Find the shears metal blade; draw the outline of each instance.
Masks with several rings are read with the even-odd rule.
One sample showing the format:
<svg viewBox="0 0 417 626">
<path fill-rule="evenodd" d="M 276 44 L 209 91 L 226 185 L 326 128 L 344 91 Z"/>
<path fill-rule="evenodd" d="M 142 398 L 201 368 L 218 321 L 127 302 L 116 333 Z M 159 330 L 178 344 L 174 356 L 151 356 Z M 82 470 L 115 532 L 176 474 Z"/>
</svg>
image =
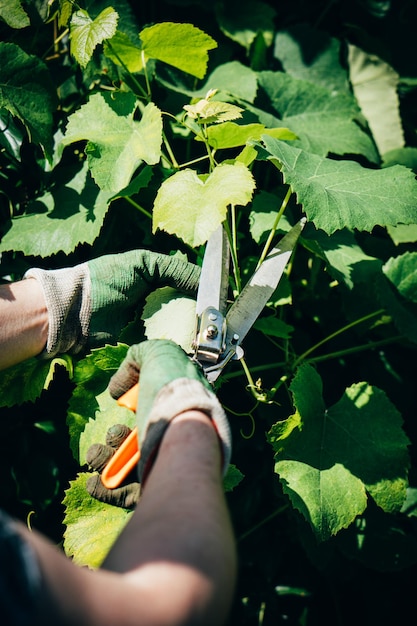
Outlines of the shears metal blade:
<svg viewBox="0 0 417 626">
<path fill-rule="evenodd" d="M 204 257 L 196 304 L 197 322 L 196 336 L 194 343 L 194 359 L 200 363 L 210 383 L 216 380 L 227 363 L 232 359 L 240 359 L 243 355 L 242 342 L 260 314 L 279 283 L 305 224 L 306 221 L 304 217 L 291 228 L 268 254 L 247 283 L 238 297 L 226 313 L 227 290 L 229 279 L 229 267 L 230 251 L 224 226 L 218 228 L 208 241 Z"/>
<path fill-rule="evenodd" d="M 230 249 L 226 232 L 223 226 L 219 227 L 208 240 L 205 251 L 196 302 L 196 331 L 193 346 L 194 353 L 189 356 L 200 364 L 209 382 L 214 383 L 230 360 L 242 358 L 243 354 L 242 343 L 248 333 L 278 285 L 304 226 L 306 220 L 303 218 L 287 233 L 269 253 L 247 283 L 238 297 L 226 313 L 229 278 Z M 114 455 L 105 468 L 101 476 L 102 483 L 109 488 L 114 488 L 120 485 L 138 461 L 139 455 L 136 427 Z M 118 400 L 119 404 L 135 411 L 138 395 L 138 384 Z"/>
</svg>

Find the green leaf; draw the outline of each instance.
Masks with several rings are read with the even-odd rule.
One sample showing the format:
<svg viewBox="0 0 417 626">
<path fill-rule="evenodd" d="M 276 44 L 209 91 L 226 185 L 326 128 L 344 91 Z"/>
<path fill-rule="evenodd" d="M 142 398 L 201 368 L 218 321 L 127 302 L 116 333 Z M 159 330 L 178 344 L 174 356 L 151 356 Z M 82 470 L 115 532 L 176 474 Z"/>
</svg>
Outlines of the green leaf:
<svg viewBox="0 0 417 626">
<path fill-rule="evenodd" d="M 274 55 L 280 62 L 285 72 L 295 78 L 307 81 L 324 87 L 328 90 L 338 92 L 342 91 L 346 92 L 350 90 L 347 71 L 341 64 L 340 60 L 342 56 L 340 40 L 329 36 L 325 31 L 321 31 L 307 24 L 296 24 L 284 30 L 277 32 L 275 39 Z"/>
<path fill-rule="evenodd" d="M 63 367 L 72 375 L 72 364 L 71 357 L 67 355 L 63 355 L 57 358 L 45 360 L 34 358 L 28 359 L 16 365 L 1 371 L 0 372 L 0 406 L 10 407 L 15 405 L 19 405 L 25 402 L 33 402 L 39 397 L 43 390 L 48 388 L 54 377 L 57 367 Z"/>
<path fill-rule="evenodd" d="M 229 466 L 226 475 L 223 480 L 223 485 L 225 492 L 229 492 L 233 490 L 237 486 L 238 486 L 244 477 L 243 473 L 233 464 L 229 464 Z"/>
<path fill-rule="evenodd" d="M 329 236 L 322 231 L 316 231 L 314 234 L 314 242 L 312 239 L 312 249 L 322 258 L 327 262 L 328 269 L 331 276 L 351 289 L 360 282 L 364 282 L 368 283 L 373 280 L 373 276 L 381 271 L 382 261 L 365 253 L 358 244 L 353 233 L 346 228 Z M 311 240 L 305 238 L 304 242 L 308 248 Z"/>
<path fill-rule="evenodd" d="M 406 168 L 398 166 L 380 170 L 369 169 L 351 161 L 336 161 L 311 154 L 265 135 L 263 141 L 272 161 L 278 161 L 286 183 L 290 185 L 298 200 L 303 206 L 308 218 L 319 228 L 330 234 L 345 227 L 362 231 L 370 231 L 377 225 L 385 226 L 390 225 L 415 223 L 417 216 L 415 205 L 417 186 L 414 175 Z"/>
<path fill-rule="evenodd" d="M 111 376 L 117 370 L 127 351 L 129 346 L 122 344 L 115 346 L 108 346 L 94 350 L 76 365 L 73 379 L 76 386 L 70 399 L 67 414 L 67 423 L 69 430 L 71 449 L 75 458 L 79 460 L 79 442 L 80 436 L 86 425 L 101 407 L 105 407 L 105 402 L 110 402 L 109 395 L 106 391 Z"/>
<path fill-rule="evenodd" d="M 383 271 L 385 275 L 391 282 L 402 296 L 406 299 L 417 304 L 417 252 L 407 252 L 398 257 L 389 259 L 383 266 Z"/>
<path fill-rule="evenodd" d="M 192 97 L 203 97 L 211 89 L 217 89 L 219 93 L 229 94 L 232 97 L 249 102 L 253 102 L 256 96 L 257 90 L 257 74 L 251 69 L 237 61 L 232 61 L 215 67 L 202 88 L 196 91 L 186 93 Z"/>
<path fill-rule="evenodd" d="M 94 94 L 87 104 L 83 105 L 78 111 L 69 117 L 69 121 L 63 142 L 65 145 L 82 140 L 88 140 L 87 148 L 88 162 L 93 177 L 101 189 L 115 193 L 126 187 L 139 164 L 143 161 L 150 165 L 156 164 L 159 160 L 161 152 L 162 134 L 162 118 L 160 110 L 151 102 L 144 108 L 142 117 L 139 122 L 134 120 L 134 109 L 128 114 L 119 114 L 109 105 L 101 94 Z"/>
<path fill-rule="evenodd" d="M 30 23 L 29 17 L 23 8 L 20 0 L 8 0 L 0 3 L 0 18 L 4 20 L 6 24 L 12 28 L 17 29 L 29 27 Z"/>
<path fill-rule="evenodd" d="M 284 186 L 280 186 L 274 194 L 261 190 L 254 196 L 252 204 L 252 209 L 249 216 L 249 220 L 250 232 L 255 242 L 259 244 L 265 241 L 271 230 L 274 226 L 279 209 L 285 197 L 287 191 Z M 291 226 L 286 217 L 282 215 L 279 221 L 277 232 L 288 232 Z"/>
<path fill-rule="evenodd" d="M 86 10 L 80 9 L 73 14 L 71 19 L 70 26 L 71 53 L 81 66 L 85 67 L 90 60 L 96 47 L 106 39 L 110 39 L 115 34 L 118 20 L 118 13 L 111 7 L 106 7 L 93 21 Z"/>
<path fill-rule="evenodd" d="M 229 103 L 207 99 L 200 99 L 196 104 L 186 105 L 183 107 L 186 111 L 189 117 L 193 119 L 199 119 L 206 124 L 220 123 L 240 118 L 243 111 L 243 109 Z"/>
<path fill-rule="evenodd" d="M 217 47 L 217 43 L 210 36 L 191 24 L 185 24 L 169 22 L 162 22 L 146 28 L 139 33 L 142 49 L 148 59 L 154 59 L 164 62 L 198 78 L 203 78 L 206 72 L 208 60 L 208 51 Z"/>
<path fill-rule="evenodd" d="M 268 71 L 259 73 L 259 84 L 268 96 L 277 115 L 274 122 L 269 115 L 263 115 L 258 111 L 260 121 L 269 127 L 284 125 L 294 132 L 299 138 L 296 146 L 320 156 L 325 156 L 329 153 L 342 154 L 359 154 L 365 156 L 372 162 L 378 162 L 379 158 L 372 141 L 356 122 L 360 112 L 354 99 L 349 93 L 335 92 L 307 81 L 298 80 L 281 72 Z"/>
<path fill-rule="evenodd" d="M 387 231 L 390 236 L 395 244 L 398 245 L 402 243 L 408 243 L 417 241 L 417 224 L 413 224 L 405 225 L 400 224 L 396 226 L 388 226 Z"/>
<path fill-rule="evenodd" d="M 387 63 L 374 54 L 370 54 L 351 44 L 348 48 L 348 59 L 350 79 L 354 94 L 371 130 L 373 137 L 381 155 L 387 152 L 404 146 L 404 136 L 401 119 L 398 89 L 399 85 L 399 74 Z"/>
<path fill-rule="evenodd" d="M 56 93 L 47 67 L 39 58 L 33 55 L 29 55 L 18 46 L 12 43 L 0 42 L 0 108 L 4 108 L 23 122 L 33 142 L 41 145 L 49 158 L 52 151 L 52 139 L 53 119 L 52 114 L 55 109 L 56 99 Z"/>
<path fill-rule="evenodd" d="M 379 276 L 374 277 L 374 287 L 377 300 L 391 318 L 394 325 L 401 335 L 414 343 L 417 343 L 417 307 L 411 302 L 406 301 L 403 297 L 399 296 L 397 291 L 389 280 L 381 273 Z"/>
<path fill-rule="evenodd" d="M 210 126 L 207 133 L 208 137 L 209 145 L 217 149 L 227 149 L 245 145 L 248 140 L 260 140 L 263 133 L 282 140 L 294 140 L 298 138 L 294 133 L 286 128 L 282 128 L 266 129 L 264 125 L 255 123 L 249 124 L 238 124 L 228 121 L 215 126 Z"/>
<path fill-rule="evenodd" d="M 38 256 L 47 257 L 62 251 L 67 254 L 73 251 L 79 243 L 85 243 L 92 244 L 100 233 L 109 204 L 111 194 L 99 190 L 88 174 L 87 164 L 84 164 L 83 169 L 77 174 L 65 185 L 57 187 L 29 203 L 27 212 L 23 215 L 12 219 L 8 230 L 3 237 L 0 244 L 0 252 L 9 250 L 20 251 L 29 256 Z"/>
<path fill-rule="evenodd" d="M 75 481 L 70 481 L 70 487 L 66 492 L 63 502 L 65 509 L 64 523 L 66 527 L 64 534 L 64 551 L 77 565 L 99 568 L 123 528 L 133 513 L 122 508 L 102 503 L 90 496 L 86 489 L 86 483 L 90 475 L 89 473 L 81 473 Z"/>
<path fill-rule="evenodd" d="M 355 384 L 346 389 L 340 401 L 326 410 L 322 396 L 322 382 L 316 371 L 310 365 L 304 365 L 299 368 L 290 388 L 299 419 L 286 432 L 280 422 L 272 428 L 269 437 L 276 453 L 275 471 L 279 475 L 284 489 L 294 505 L 311 525 L 317 538 L 322 542 L 349 525 L 365 510 L 367 501 L 366 493 L 370 494 L 378 505 L 387 512 L 399 511 L 405 499 L 409 464 L 408 446 L 409 442 L 402 428 L 401 416 L 382 391 L 364 382 Z"/>
<path fill-rule="evenodd" d="M 271 336 L 279 338 L 290 338 L 293 331 L 294 331 L 294 327 L 277 318 L 273 317 L 264 317 L 266 318 L 261 318 L 256 321 L 253 327 L 268 336 Z"/>
<path fill-rule="evenodd" d="M 137 73 L 143 70 L 143 64 L 139 42 L 133 42 L 127 34 L 117 31 L 113 37 L 104 43 L 104 54 L 117 65 L 124 67 L 131 73 Z"/>
<path fill-rule="evenodd" d="M 153 220 L 153 233 L 159 228 L 179 237 L 186 243 L 194 247 L 206 242 L 210 236 L 226 217 L 228 204 L 246 205 L 251 199 L 255 187 L 255 183 L 251 173 L 243 164 L 222 164 L 216 167 L 208 177 L 199 177 L 194 170 L 186 169 L 178 172 L 163 182 L 159 189 L 154 205 Z"/>
<path fill-rule="evenodd" d="M 186 353 L 191 353 L 196 321 L 195 304 L 195 300 L 190 297 L 185 296 L 173 288 L 168 287 L 164 287 L 156 290 L 147 296 L 145 305 L 141 316 L 145 326 L 145 332 L 147 339 L 170 339 L 180 345 Z M 173 322 L 174 319 L 177 323 Z"/>
</svg>

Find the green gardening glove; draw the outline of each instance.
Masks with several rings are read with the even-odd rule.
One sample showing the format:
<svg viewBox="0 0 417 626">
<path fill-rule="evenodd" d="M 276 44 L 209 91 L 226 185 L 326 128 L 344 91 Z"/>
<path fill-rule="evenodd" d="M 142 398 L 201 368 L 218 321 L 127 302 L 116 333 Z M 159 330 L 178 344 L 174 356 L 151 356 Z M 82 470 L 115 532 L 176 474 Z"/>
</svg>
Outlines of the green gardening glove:
<svg viewBox="0 0 417 626">
<path fill-rule="evenodd" d="M 117 399 L 139 382 L 139 390 L 137 406 L 138 443 L 141 454 L 138 467 L 139 481 L 142 485 L 151 466 L 168 425 L 173 418 L 187 410 L 197 409 L 207 413 L 212 420 L 218 434 L 222 449 L 223 465 L 223 473 L 225 474 L 230 460 L 231 450 L 231 438 L 229 424 L 222 407 L 197 363 L 191 360 L 177 344 L 169 340 L 156 339 L 143 342 L 130 347 L 124 360 L 109 382 L 109 393 Z"/>
<path fill-rule="evenodd" d="M 44 355 L 50 357 L 66 352 L 79 353 L 87 343 L 91 346 L 116 341 L 121 331 L 134 317 L 137 310 L 143 305 L 145 297 L 152 291 L 159 287 L 170 286 L 186 292 L 196 292 L 201 268 L 180 259 L 146 250 L 134 250 L 125 253 L 103 256 L 88 262 L 69 268 L 55 270 L 29 269 L 24 278 L 34 278 L 39 281 L 43 289 L 49 317 L 49 330 L 48 339 Z"/>
</svg>

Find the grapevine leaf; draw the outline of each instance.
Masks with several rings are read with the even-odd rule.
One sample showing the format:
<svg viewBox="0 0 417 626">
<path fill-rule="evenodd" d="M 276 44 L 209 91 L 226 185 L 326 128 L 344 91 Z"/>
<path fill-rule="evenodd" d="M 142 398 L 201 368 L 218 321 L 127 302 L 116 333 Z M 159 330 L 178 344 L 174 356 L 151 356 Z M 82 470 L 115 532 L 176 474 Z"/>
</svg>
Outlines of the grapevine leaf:
<svg viewBox="0 0 417 626">
<path fill-rule="evenodd" d="M 195 308 L 195 300 L 190 297 L 185 296 L 173 288 L 168 287 L 164 287 L 156 290 L 147 296 L 145 305 L 143 309 L 142 318 L 144 322 L 146 337 L 149 339 L 170 339 L 180 345 L 186 353 L 191 353 L 192 349 L 191 345 L 195 329 L 195 321 L 196 317 Z M 173 320 L 177 320 L 181 323 L 173 323 Z"/>
<path fill-rule="evenodd" d="M 255 183 L 251 173 L 242 163 L 233 164 L 222 164 L 216 167 L 210 175 L 204 178 L 197 175 L 194 170 L 186 169 L 178 172 L 163 182 L 159 189 L 154 205 L 153 220 L 153 233 L 159 228 L 179 237 L 186 243 L 194 247 L 206 242 L 210 236 L 226 218 L 228 204 L 246 205 L 251 199 L 255 187 Z"/>
<path fill-rule="evenodd" d="M 12 28 L 17 29 L 24 28 L 30 25 L 30 21 L 27 14 L 23 8 L 20 0 L 8 0 L 8 2 L 1 2 L 0 7 L 0 18 L 4 20 L 6 24 Z"/>
<path fill-rule="evenodd" d="M 204 86 L 200 89 L 194 92 L 187 91 L 186 93 L 192 97 L 203 97 L 211 89 L 217 89 L 219 92 L 229 94 L 234 97 L 249 102 L 253 102 L 256 96 L 257 90 L 257 74 L 251 69 L 237 61 L 233 61 L 223 64 L 215 68 L 208 78 Z"/>
<path fill-rule="evenodd" d="M 407 252 L 398 257 L 389 259 L 382 268 L 385 275 L 391 282 L 402 296 L 406 299 L 417 304 L 417 252 Z"/>
<path fill-rule="evenodd" d="M 372 132 L 373 137 L 381 155 L 390 150 L 396 149 L 404 146 L 404 136 L 399 108 L 399 96 L 398 92 L 399 76 L 395 70 L 387 63 L 379 58 L 374 54 L 370 54 L 351 44 L 348 49 L 348 59 L 350 80 L 355 96 Z"/>
<path fill-rule="evenodd" d="M 194 119 L 201 119 L 202 122 L 206 124 L 220 123 L 240 118 L 243 111 L 243 109 L 229 103 L 213 100 L 201 99 L 196 104 L 186 105 L 183 107 L 187 112 L 188 116 Z"/>
<path fill-rule="evenodd" d="M 305 246 L 312 248 L 322 258 L 327 262 L 329 271 L 331 276 L 351 289 L 360 282 L 369 282 L 376 273 L 380 273 L 382 264 L 380 260 L 366 254 L 358 244 L 353 233 L 346 228 L 329 236 L 322 231 L 315 231 L 313 240 L 304 239 Z"/>
<path fill-rule="evenodd" d="M 392 319 L 394 325 L 402 335 L 414 343 L 417 343 L 417 309 L 414 303 L 406 300 L 402 297 L 398 295 L 398 292 L 389 280 L 382 274 L 375 277 L 374 284 L 376 296 L 378 301 Z"/>
<path fill-rule="evenodd" d="M 233 464 L 229 464 L 228 469 L 226 475 L 223 480 L 223 485 L 225 492 L 229 492 L 233 490 L 237 486 L 239 485 L 242 480 L 243 480 L 244 476 L 240 470 Z"/>
<path fill-rule="evenodd" d="M 79 460 L 79 442 L 80 436 L 87 423 L 106 402 L 110 402 L 106 389 L 111 376 L 118 368 L 126 354 L 128 347 L 123 343 L 116 346 L 107 346 L 94 350 L 83 359 L 78 362 L 74 370 L 74 378 L 75 388 L 69 402 L 67 414 L 67 423 L 69 430 L 71 449 L 75 458 Z"/>
<path fill-rule="evenodd" d="M 271 230 L 274 226 L 278 212 L 286 194 L 286 190 L 284 186 L 280 186 L 274 194 L 261 190 L 255 195 L 252 204 L 252 209 L 249 216 L 250 232 L 254 240 L 259 244 L 265 241 Z M 292 228 L 284 214 L 279 221 L 277 232 L 287 232 Z"/>
<path fill-rule="evenodd" d="M 328 33 L 319 30 L 307 24 L 295 24 L 287 29 L 278 32 L 275 39 L 274 56 L 278 58 L 286 73 L 296 78 L 322 86 L 329 90 L 338 92 L 343 91 L 347 92 L 350 88 L 346 69 L 340 64 L 341 54 L 341 44 L 339 39 L 330 37 Z"/>
<path fill-rule="evenodd" d="M 139 73 L 143 68 L 143 64 L 139 42 L 133 42 L 127 34 L 117 31 L 113 37 L 104 43 L 104 54 L 117 65 L 124 67 L 131 73 Z"/>
<path fill-rule="evenodd" d="M 356 122 L 360 112 L 354 99 L 349 93 L 335 92 L 307 81 L 298 80 L 281 72 L 266 71 L 259 74 L 259 85 L 266 92 L 277 115 L 274 124 L 269 115 L 264 116 L 259 112 L 259 120 L 268 127 L 284 125 L 294 132 L 299 138 L 297 146 L 320 156 L 325 156 L 329 153 L 342 154 L 362 154 L 372 162 L 377 162 L 379 158 L 372 141 Z"/>
<path fill-rule="evenodd" d="M 49 72 L 45 64 L 37 56 L 29 55 L 18 46 L 12 43 L 0 42 L 0 108 L 4 108 L 22 121 L 31 137 L 32 141 L 41 145 L 50 158 L 52 150 L 52 134 L 53 122 L 52 113 L 55 108 L 56 94 Z"/>
<path fill-rule="evenodd" d="M 206 72 L 208 60 L 208 51 L 217 47 L 217 43 L 208 35 L 198 28 L 190 24 L 167 22 L 162 22 L 146 28 L 139 34 L 145 56 L 149 59 L 154 59 L 164 62 L 198 78 L 203 78 Z"/>
<path fill-rule="evenodd" d="M 27 212 L 23 215 L 12 219 L 10 223 L 10 227 L 3 237 L 0 244 L 0 252 L 10 250 L 21 251 L 25 254 L 46 257 L 61 251 L 67 254 L 72 252 L 80 242 L 92 244 L 99 234 L 109 205 L 111 194 L 100 191 L 88 173 L 87 163 L 66 185 L 57 187 L 29 203 Z"/>
<path fill-rule="evenodd" d="M 85 67 L 90 60 L 96 47 L 106 39 L 110 39 L 115 34 L 118 20 L 118 13 L 111 7 L 106 7 L 93 21 L 86 10 L 80 9 L 73 13 L 70 24 L 71 53 L 81 66 Z"/>
<path fill-rule="evenodd" d="M 98 568 L 102 563 L 116 539 L 133 513 L 122 508 L 102 503 L 90 496 L 86 489 L 86 483 L 91 473 L 81 473 L 75 481 L 70 481 L 70 487 L 66 492 L 63 502 L 65 509 L 64 523 L 66 527 L 64 534 L 64 551 L 77 565 Z"/>
<path fill-rule="evenodd" d="M 322 382 L 315 370 L 309 365 L 304 365 L 299 368 L 290 388 L 297 411 L 298 420 L 292 419 L 292 428 L 284 431 L 281 423 L 271 429 L 269 438 L 276 452 L 276 472 L 280 477 L 284 490 L 312 527 L 318 539 L 323 541 L 350 525 L 356 517 L 366 509 L 367 491 L 382 509 L 388 512 L 399 511 L 405 499 L 409 461 L 407 447 L 409 442 L 402 428 L 402 418 L 383 391 L 364 383 L 355 384 L 346 389 L 340 401 L 326 410 L 322 396 Z"/>
<path fill-rule="evenodd" d="M 393 149 L 388 151 L 384 153 L 382 163 L 382 167 L 389 167 L 393 165 L 398 164 L 403 165 L 411 169 L 417 174 L 417 148 L 413 147 L 400 147 L 402 148 Z"/>
<path fill-rule="evenodd" d="M 143 160 L 150 165 L 154 165 L 159 161 L 162 138 L 162 120 L 161 111 L 151 102 L 144 108 L 142 119 L 138 122 L 133 119 L 134 109 L 128 114 L 120 115 L 109 105 L 101 94 L 94 94 L 89 101 L 70 117 L 63 143 L 68 144 L 82 140 L 88 140 L 87 149 L 88 161 L 92 175 L 101 189 L 116 193 L 128 184 L 134 172 Z"/>
<path fill-rule="evenodd" d="M 319 228 L 330 234 L 345 227 L 362 231 L 370 231 L 377 225 L 385 226 L 390 225 L 415 223 L 417 219 L 415 200 L 417 189 L 417 183 L 412 172 L 400 165 L 380 170 L 368 169 L 352 161 L 332 160 L 314 155 L 267 136 L 263 136 L 263 141 L 272 161 L 278 160 L 285 181 L 297 195 L 297 199 L 303 206 L 308 218 Z"/>
<path fill-rule="evenodd" d="M 281 338 L 290 338 L 293 331 L 294 331 L 294 327 L 277 318 L 273 317 L 267 317 L 256 320 L 254 328 L 268 336 L 271 336 Z"/>
<path fill-rule="evenodd" d="M 28 359 L 16 365 L 1 371 L 0 374 L 0 406 L 10 407 L 15 405 L 19 405 L 28 401 L 33 402 L 38 398 L 43 390 L 48 388 L 54 377 L 55 373 L 57 367 L 63 367 L 72 375 L 72 361 L 70 356 L 66 355 L 61 356 L 50 360 L 43 360 L 34 358 Z"/>
<path fill-rule="evenodd" d="M 242 125 L 227 121 L 215 126 L 210 126 L 207 133 L 208 137 L 209 145 L 217 149 L 227 149 L 245 145 L 248 140 L 260 140 L 263 133 L 282 140 L 294 140 L 298 138 L 293 132 L 286 128 L 282 128 L 266 129 L 264 125 L 255 123 Z"/>
</svg>

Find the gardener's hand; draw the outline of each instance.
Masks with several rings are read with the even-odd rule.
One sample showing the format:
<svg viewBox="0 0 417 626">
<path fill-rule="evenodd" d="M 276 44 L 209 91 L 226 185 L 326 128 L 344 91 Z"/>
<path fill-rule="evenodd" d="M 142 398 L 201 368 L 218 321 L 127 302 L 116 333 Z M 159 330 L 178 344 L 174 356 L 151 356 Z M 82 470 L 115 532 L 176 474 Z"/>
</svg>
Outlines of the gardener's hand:
<svg viewBox="0 0 417 626">
<path fill-rule="evenodd" d="M 122 485 L 114 489 L 109 489 L 105 487 L 101 480 L 100 476 L 109 461 L 123 442 L 131 432 L 128 426 L 120 424 L 116 424 L 107 431 L 105 444 L 98 443 L 91 445 L 87 452 L 86 459 L 89 466 L 95 473 L 87 481 L 86 488 L 90 495 L 100 501 L 109 504 L 127 509 L 134 509 L 139 499 L 140 486 L 135 475 L 128 476 Z"/>
<path fill-rule="evenodd" d="M 139 382 L 139 393 L 137 405 L 137 417 L 140 457 L 138 468 L 139 480 L 142 485 L 157 453 L 160 443 L 171 420 L 185 411 L 195 409 L 205 412 L 210 417 L 217 432 L 222 447 L 223 473 L 227 470 L 231 452 L 231 438 L 229 426 L 225 413 L 198 365 L 187 356 L 180 346 L 170 340 L 157 340 L 143 342 L 130 347 L 124 360 L 116 373 L 110 380 L 109 391 L 114 398 L 118 398 Z"/>
<path fill-rule="evenodd" d="M 144 250 L 134 250 L 125 253 L 103 256 L 89 262 L 69 268 L 48 271 L 36 268 L 30 269 L 24 276 L 36 278 L 42 284 L 49 318 L 49 329 L 45 355 L 51 357 L 64 352 L 80 353 L 88 341 L 90 346 L 117 340 L 121 330 L 134 318 L 135 313 L 142 304 L 147 294 L 159 287 L 170 286 L 186 292 L 196 292 L 201 269 L 196 266 L 180 259 Z"/>
</svg>

